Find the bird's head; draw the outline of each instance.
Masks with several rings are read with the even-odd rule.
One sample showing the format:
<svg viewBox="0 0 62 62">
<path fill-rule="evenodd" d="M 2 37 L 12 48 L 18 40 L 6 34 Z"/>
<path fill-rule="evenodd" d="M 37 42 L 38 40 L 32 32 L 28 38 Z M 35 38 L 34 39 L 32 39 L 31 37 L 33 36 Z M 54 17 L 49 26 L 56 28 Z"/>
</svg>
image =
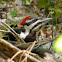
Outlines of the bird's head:
<svg viewBox="0 0 62 62">
<path fill-rule="evenodd" d="M 48 22 L 55 19 L 53 18 L 46 18 L 42 19 L 38 18 L 33 18 L 33 19 L 29 21 L 28 19 L 24 25 L 24 27 L 29 29 L 30 30 L 35 30 L 33 31 L 37 30 L 41 27 L 42 27 L 45 22 Z"/>
<path fill-rule="evenodd" d="M 41 27 L 45 21 L 46 22 L 47 22 L 54 19 L 55 18 L 41 18 L 35 17 L 31 19 L 31 16 L 26 17 L 21 23 L 18 24 L 21 25 L 27 30 L 34 30 L 32 29 L 37 30 L 38 30 L 40 26 Z"/>
</svg>

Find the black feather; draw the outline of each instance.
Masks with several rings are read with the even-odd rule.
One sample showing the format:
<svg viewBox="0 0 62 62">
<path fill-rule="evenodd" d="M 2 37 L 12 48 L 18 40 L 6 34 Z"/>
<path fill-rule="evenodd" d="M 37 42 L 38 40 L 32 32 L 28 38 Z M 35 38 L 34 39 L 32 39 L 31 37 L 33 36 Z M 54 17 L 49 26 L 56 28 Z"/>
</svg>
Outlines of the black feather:
<svg viewBox="0 0 62 62">
<path fill-rule="evenodd" d="M 26 42 L 32 42 L 36 40 L 36 31 L 32 31 L 34 32 L 30 32 L 26 37 L 24 40 Z"/>
<path fill-rule="evenodd" d="M 8 38 L 12 41 L 16 41 L 16 38 L 10 33 L 6 33 L 5 36 L 7 37 L 3 37 L 3 39 L 8 40 Z M 25 29 L 14 29 L 17 34 L 20 34 L 22 32 L 20 31 L 25 32 Z"/>
</svg>

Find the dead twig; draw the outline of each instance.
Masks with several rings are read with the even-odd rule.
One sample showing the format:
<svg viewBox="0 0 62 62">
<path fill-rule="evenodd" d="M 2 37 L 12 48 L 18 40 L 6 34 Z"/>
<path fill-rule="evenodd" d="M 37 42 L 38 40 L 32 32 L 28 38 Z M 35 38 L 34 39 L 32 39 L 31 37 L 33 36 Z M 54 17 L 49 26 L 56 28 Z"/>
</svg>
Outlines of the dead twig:
<svg viewBox="0 0 62 62">
<path fill-rule="evenodd" d="M 37 59 L 27 54 L 25 54 L 27 57 L 36 62 L 41 62 L 41 61 L 36 59 Z M 42 61 L 42 62 L 44 62 Z"/>
<path fill-rule="evenodd" d="M 15 35 L 15 34 L 10 31 L 0 30 L 0 32 L 11 33 L 16 39 L 17 40 L 18 40 L 16 36 Z M 18 41 L 18 42 L 19 42 L 20 41 Z"/>
<path fill-rule="evenodd" d="M 35 58 L 29 55 L 30 54 L 35 56 L 36 57 L 42 61 L 43 62 L 44 62 L 44 60 L 37 56 L 36 55 L 36 54 L 29 52 L 25 50 L 21 50 L 17 52 L 9 61 L 10 62 L 17 56 L 20 54 L 24 52 L 26 54 L 23 56 L 26 56 L 35 61 L 37 62 L 38 60 Z M 36 60 L 34 60 L 34 59 L 35 59 Z M 39 62 L 40 62 L 40 61 L 39 60 Z M 28 53 L 29 53 L 29 54 L 28 54 Z"/>
<path fill-rule="evenodd" d="M 0 30 L 0 32 L 3 32 L 10 33 L 10 31 Z"/>
<path fill-rule="evenodd" d="M 29 46 L 26 50 L 30 52 L 31 52 L 31 51 L 35 45 L 36 41 L 35 40 L 32 44 L 32 45 Z"/>
<path fill-rule="evenodd" d="M 22 56 L 21 54 L 19 62 L 23 62 L 28 60 L 27 59 L 28 57 L 33 60 L 35 59 L 36 62 L 38 62 L 36 61 L 41 62 L 37 60 L 37 59 L 33 57 L 32 59 L 32 56 L 28 55 L 30 54 L 36 57 L 43 62 L 44 62 L 44 60 L 40 58 L 40 57 L 33 53 L 31 53 L 31 51 L 35 45 L 36 41 L 34 41 L 33 44 L 30 45 L 26 50 L 22 50 L 16 53 L 9 61 L 10 62 L 17 56 L 22 53 Z M 21 59 L 24 55 L 25 57 L 23 60 Z"/>
<path fill-rule="evenodd" d="M 35 45 L 36 41 L 35 41 L 25 50 L 30 52 L 31 52 L 31 51 Z M 23 55 L 24 57 L 25 51 L 20 57 L 20 58 L 19 62 L 20 62 L 22 57 Z M 27 56 L 21 61 L 23 62 L 26 60 L 27 60 Z M 28 52 L 28 54 L 29 54 L 29 53 Z"/>
<path fill-rule="evenodd" d="M 38 56 L 38 55 L 34 53 L 29 53 L 34 56 L 43 62 L 44 62 L 44 60 Z"/>
<path fill-rule="evenodd" d="M 24 51 L 19 50 L 21 51 L 19 51 L 7 62 L 10 62 L 17 56 L 23 52 Z"/>
<path fill-rule="evenodd" d="M 18 36 L 19 40 L 23 42 L 24 44 L 25 42 L 25 41 L 21 39 L 17 33 L 8 25 L 5 23 L 1 21 L 0 21 L 3 25 L 7 26 L 16 36 L 17 38 Z M 8 30 L 7 27 L 6 29 Z"/>
<path fill-rule="evenodd" d="M 24 60 L 25 60 L 26 57 L 27 59 L 27 55 L 22 61 L 22 58 L 25 54 L 26 52 L 25 50 L 22 55 L 20 57 L 19 62 L 23 61 Z"/>
<path fill-rule="evenodd" d="M 24 45 L 32 44 L 34 42 L 29 42 L 27 43 L 26 43 L 15 45 L 16 47 L 20 46 L 20 47 Z M 51 42 L 55 40 L 56 39 L 51 39 L 47 40 L 37 41 L 36 43 L 44 42 L 49 41 Z"/>
</svg>

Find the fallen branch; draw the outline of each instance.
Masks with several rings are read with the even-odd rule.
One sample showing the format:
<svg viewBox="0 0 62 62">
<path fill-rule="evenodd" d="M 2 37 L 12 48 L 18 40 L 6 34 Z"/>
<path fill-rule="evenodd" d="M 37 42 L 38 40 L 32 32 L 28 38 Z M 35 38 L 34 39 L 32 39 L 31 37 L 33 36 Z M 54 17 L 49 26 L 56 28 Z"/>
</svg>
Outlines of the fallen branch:
<svg viewBox="0 0 62 62">
<path fill-rule="evenodd" d="M 2 53 L 0 55 L 2 58 L 5 58 L 7 62 L 9 62 L 12 61 L 14 58 L 15 62 L 19 62 L 19 57 L 20 57 L 20 54 L 25 53 L 25 55 L 24 55 L 26 57 L 27 56 L 27 62 L 29 58 L 30 61 L 29 62 L 34 61 L 34 62 L 41 62 L 41 60 L 38 59 L 36 59 L 37 57 L 36 58 L 31 56 L 31 55 L 34 55 L 34 53 L 32 53 L 26 50 L 21 50 L 11 44 L 9 42 L 5 41 L 6 40 L 0 39 L 0 52 Z M 10 57 L 11 59 L 9 59 Z M 29 55 L 29 54 L 31 54 Z M 35 43 L 35 42 L 34 42 Z M 33 45 L 32 46 L 33 46 Z M 13 57 L 12 56 L 13 56 Z M 12 58 L 11 57 L 12 57 Z M 42 62 L 43 62 L 43 61 Z"/>
<path fill-rule="evenodd" d="M 37 54 L 41 57 L 44 57 L 44 53 L 46 52 L 51 53 L 51 50 L 50 50 L 52 46 L 52 44 L 51 44 L 53 41 L 53 39 L 52 39 L 48 41 L 44 40 L 44 42 L 40 41 L 42 42 L 39 41 L 38 43 L 37 41 L 33 49 L 32 48 L 32 52 Z M 32 43 L 28 43 L 24 44 L 26 43 L 22 44 L 21 43 L 21 47 L 20 45 L 17 47 L 23 50 L 26 49 L 29 47 L 29 48 L 28 50 L 32 47 L 31 44 L 34 42 L 30 42 Z M 30 46 L 31 46 L 30 48 L 29 45 Z M 46 46 L 47 45 L 49 46 Z"/>
<path fill-rule="evenodd" d="M 34 59 L 29 55 L 30 54 L 30 52 L 28 52 L 27 50 L 31 51 L 34 46 L 34 45 L 36 43 L 36 41 L 35 42 L 33 42 L 33 44 L 31 45 L 26 50 L 23 50 L 18 52 L 8 61 L 11 62 L 16 56 L 23 52 L 23 54 L 21 56 L 19 62 L 21 61 L 22 56 L 25 56 L 25 57 L 22 62 L 24 61 L 27 60 L 27 57 L 29 56 L 30 59 Z M 40 58 L 39 58 L 39 56 L 36 55 L 37 58 L 40 59 L 42 62 L 44 62 L 44 60 Z M 34 60 L 37 62 L 37 59 Z M 30 49 L 30 47 L 32 48 Z M 39 60 L 38 62 L 40 62 Z M 31 46 L 32 46 L 32 47 Z M 30 49 L 30 50 L 29 49 Z M 27 55 L 28 54 L 28 55 Z M 32 55 L 32 54 L 31 54 Z M 25 55 L 26 55 L 26 56 Z"/>
</svg>

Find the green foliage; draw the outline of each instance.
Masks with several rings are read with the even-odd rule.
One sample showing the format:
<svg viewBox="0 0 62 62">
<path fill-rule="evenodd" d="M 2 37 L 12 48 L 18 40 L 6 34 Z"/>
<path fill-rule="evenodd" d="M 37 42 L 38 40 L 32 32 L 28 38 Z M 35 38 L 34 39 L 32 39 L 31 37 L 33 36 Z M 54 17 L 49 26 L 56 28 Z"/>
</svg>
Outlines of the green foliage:
<svg viewBox="0 0 62 62">
<path fill-rule="evenodd" d="M 55 5 L 54 10 L 56 13 L 56 15 L 55 15 L 58 19 L 62 14 L 62 2 L 57 2 L 57 5 Z"/>
<path fill-rule="evenodd" d="M 26 0 L 24 0 L 24 4 L 26 4 Z"/>
<path fill-rule="evenodd" d="M 49 17 L 55 18 L 55 16 L 54 12 L 53 14 L 50 14 L 48 18 L 51 18 Z M 56 24 L 57 23 L 57 19 L 54 19 L 54 21 L 52 21 Z"/>
<path fill-rule="evenodd" d="M 14 17 L 18 12 L 17 10 L 15 11 L 10 11 L 10 15 Z"/>
<path fill-rule="evenodd" d="M 30 0 L 24 0 L 24 2 L 25 6 L 27 2 L 30 2 Z"/>
<path fill-rule="evenodd" d="M 30 0 L 26 0 L 29 2 L 30 2 Z"/>
<path fill-rule="evenodd" d="M 4 28 L 0 29 L 3 30 L 8 31 Z"/>
<path fill-rule="evenodd" d="M 62 33 L 53 43 L 53 48 L 55 52 L 61 55 L 62 55 Z"/>
<path fill-rule="evenodd" d="M 55 17 L 58 18 L 61 16 L 62 16 L 62 2 L 58 2 L 53 6 L 55 7 L 50 6 L 49 9 L 50 10 L 54 11 L 55 13 Z"/>
<path fill-rule="evenodd" d="M 12 25 L 12 28 L 15 28 L 15 23 L 13 23 L 9 25 L 11 27 Z"/>
<path fill-rule="evenodd" d="M 6 37 L 5 34 L 4 36 L 1 36 L 0 39 L 4 39 L 2 38 Z"/>
<path fill-rule="evenodd" d="M 4 35 L 0 37 L 1 39 L 6 38 L 4 39 L 8 39 L 8 43 L 10 41 L 9 36 L 6 36 Z"/>
<path fill-rule="evenodd" d="M 1 1 L 8 1 L 6 0 L 0 0 Z"/>
<path fill-rule="evenodd" d="M 54 8 L 55 4 L 55 3 L 50 0 L 49 5 L 50 8 Z"/>
<path fill-rule="evenodd" d="M 11 23 L 13 24 L 10 24 L 8 25 L 13 27 L 11 28 L 15 28 L 15 23 Z M 3 30 L 8 31 L 5 29 L 9 27 L 6 26 L 6 28 L 1 28 L 1 30 Z"/>
<path fill-rule="evenodd" d="M 0 0 L 1 3 L 2 0 Z"/>
<path fill-rule="evenodd" d="M 13 2 L 15 0 L 0 0 L 1 1 L 9 2 Z"/>
<path fill-rule="evenodd" d="M 13 23 L 9 25 L 9 26 L 13 25 L 14 27 L 15 23 Z"/>
<path fill-rule="evenodd" d="M 48 6 L 48 0 L 39 0 L 38 4 L 36 5 L 40 8 L 38 9 L 44 8 Z"/>
</svg>

